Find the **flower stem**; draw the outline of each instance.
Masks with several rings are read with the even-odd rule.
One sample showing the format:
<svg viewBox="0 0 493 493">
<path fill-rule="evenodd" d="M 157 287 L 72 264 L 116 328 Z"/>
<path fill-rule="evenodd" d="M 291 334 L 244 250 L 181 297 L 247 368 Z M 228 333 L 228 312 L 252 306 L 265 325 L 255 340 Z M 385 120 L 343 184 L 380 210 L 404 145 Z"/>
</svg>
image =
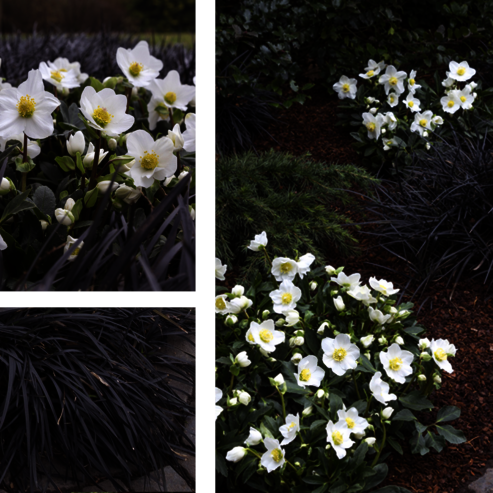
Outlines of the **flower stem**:
<svg viewBox="0 0 493 493">
<path fill-rule="evenodd" d="M 386 440 L 386 429 L 385 425 L 382 420 L 381 422 L 383 427 L 383 437 L 381 445 L 378 451 L 378 453 L 373 462 L 371 467 L 374 467 L 377 463 L 385 444 Z"/>
<path fill-rule="evenodd" d="M 358 398 L 358 399 L 362 399 L 361 398 L 358 385 L 357 384 L 355 371 L 353 370 L 352 372 L 353 380 L 355 388 Z"/>
<path fill-rule="evenodd" d="M 281 398 L 283 413 L 283 417 L 285 422 L 286 420 L 286 413 L 285 404 L 282 392 L 280 391 L 278 387 L 276 387 L 278 391 Z"/>
<path fill-rule="evenodd" d="M 295 471 L 297 474 L 298 472 L 298 471 L 295 466 L 288 461 L 286 459 L 286 463 L 292 467 Z"/>
<path fill-rule="evenodd" d="M 261 459 L 261 455 L 256 451 L 248 447 L 247 446 L 246 450 L 254 455 L 258 458 Z"/>
<path fill-rule="evenodd" d="M 234 374 L 232 374 L 230 384 L 228 391 L 228 394 L 231 393 L 233 387 L 234 379 Z"/>
<path fill-rule="evenodd" d="M 23 155 L 23 163 L 27 163 L 27 154 L 28 140 L 27 136 L 24 131 Z M 27 172 L 23 172 L 22 175 L 22 183 L 21 188 L 22 186 L 22 192 L 25 192 L 27 180 Z"/>
<path fill-rule="evenodd" d="M 101 131 L 97 131 L 98 137 L 97 141 L 96 141 L 94 157 L 92 171 L 91 178 L 89 186 L 89 190 L 91 190 L 96 186 L 98 174 L 97 173 L 97 169 L 99 162 L 99 158 L 101 142 Z"/>
</svg>

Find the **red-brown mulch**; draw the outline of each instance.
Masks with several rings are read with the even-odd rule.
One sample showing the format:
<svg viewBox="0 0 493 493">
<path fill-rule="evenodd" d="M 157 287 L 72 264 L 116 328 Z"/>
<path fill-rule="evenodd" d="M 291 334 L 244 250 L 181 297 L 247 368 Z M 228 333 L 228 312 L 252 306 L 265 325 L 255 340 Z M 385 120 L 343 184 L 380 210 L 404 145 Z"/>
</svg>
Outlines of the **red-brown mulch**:
<svg viewBox="0 0 493 493">
<path fill-rule="evenodd" d="M 454 371 L 451 375 L 444 373 L 442 389 L 434 396 L 436 406 L 453 405 L 460 406 L 462 413 L 460 419 L 449 424 L 465 432 L 467 443 L 455 446 L 449 445 L 439 455 L 433 451 L 424 456 L 411 454 L 408 447 L 402 456 L 394 452 L 389 460 L 389 476 L 384 484 L 393 484 L 405 487 L 416 493 L 466 493 L 468 484 L 480 477 L 487 467 L 493 467 L 493 360 L 493 300 L 485 301 L 485 286 L 477 281 L 461 282 L 455 290 L 452 300 L 449 299 L 451 290 L 442 281 L 431 284 L 415 303 L 415 313 L 421 307 L 417 321 L 428 329 L 427 338 L 446 338 L 457 347 L 457 355 L 452 361 Z M 320 90 L 303 106 L 297 105 L 288 110 L 277 110 L 278 124 L 273 124 L 269 130 L 278 143 L 264 136 L 255 143 L 256 150 L 267 150 L 271 148 L 296 155 L 304 155 L 309 150 L 313 160 L 321 161 L 359 164 L 358 157 L 351 145 L 352 139 L 346 130 L 335 126 L 338 99 Z M 404 262 L 377 248 L 375 238 L 366 236 L 360 232 L 355 234 L 362 244 L 363 255 L 346 258 L 334 256 L 333 251 L 329 252 L 330 264 L 336 267 L 344 264 L 346 273 L 361 272 L 364 283 L 372 276 L 392 281 L 396 287 L 404 288 L 409 278 L 409 272 Z M 394 272 L 370 264 L 390 267 Z"/>
</svg>

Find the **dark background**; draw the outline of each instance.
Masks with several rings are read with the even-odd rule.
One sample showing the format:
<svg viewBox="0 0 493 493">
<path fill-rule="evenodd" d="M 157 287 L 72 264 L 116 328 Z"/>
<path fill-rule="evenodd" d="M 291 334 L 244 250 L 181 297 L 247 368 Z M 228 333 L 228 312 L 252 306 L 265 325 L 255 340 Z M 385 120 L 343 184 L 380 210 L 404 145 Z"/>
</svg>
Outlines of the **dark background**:
<svg viewBox="0 0 493 493">
<path fill-rule="evenodd" d="M 98 32 L 103 29 L 115 32 L 136 33 L 151 32 L 162 33 L 195 32 L 195 0 L 85 0 L 81 1 L 65 0 L 0 0 L 0 33 L 7 33 L 20 32 L 31 33 L 35 30 L 39 32 Z"/>
</svg>

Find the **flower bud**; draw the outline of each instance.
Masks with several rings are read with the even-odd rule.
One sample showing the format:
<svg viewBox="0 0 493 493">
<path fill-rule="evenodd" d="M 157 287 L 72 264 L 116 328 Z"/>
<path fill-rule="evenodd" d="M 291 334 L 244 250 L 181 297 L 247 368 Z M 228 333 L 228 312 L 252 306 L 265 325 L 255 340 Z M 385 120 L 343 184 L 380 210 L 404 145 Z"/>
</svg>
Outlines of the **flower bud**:
<svg viewBox="0 0 493 493">
<path fill-rule="evenodd" d="M 55 210 L 55 216 L 58 222 L 65 226 L 69 226 L 73 224 L 75 221 L 75 219 L 73 215 L 70 211 L 63 209 L 59 208 Z"/>
<path fill-rule="evenodd" d="M 304 338 L 300 336 L 294 338 L 294 345 L 296 346 L 300 346 L 304 344 Z"/>
<path fill-rule="evenodd" d="M 382 416 L 383 418 L 388 420 L 391 416 L 394 411 L 395 410 L 391 407 L 387 407 L 383 410 L 382 411 Z"/>
<path fill-rule="evenodd" d="M 418 345 L 419 349 L 423 350 L 422 351 L 430 347 L 430 343 L 429 339 L 425 338 L 419 340 Z"/>
<path fill-rule="evenodd" d="M 427 379 L 426 375 L 422 374 L 419 374 L 421 375 L 417 375 L 419 376 L 417 377 L 419 381 L 426 381 Z"/>
<path fill-rule="evenodd" d="M 250 433 L 246 441 L 245 442 L 246 445 L 250 446 L 254 446 L 258 444 L 262 441 L 262 435 L 259 431 L 252 427 L 250 427 Z"/>
<path fill-rule="evenodd" d="M 439 375 L 435 375 L 433 378 L 433 381 L 438 384 L 441 384 L 442 382 L 442 380 L 440 376 Z"/>
<path fill-rule="evenodd" d="M 251 363 L 246 352 L 247 351 L 243 351 L 239 353 L 238 354 L 235 359 L 235 363 L 239 365 L 241 367 L 246 367 L 250 365 Z"/>
<path fill-rule="evenodd" d="M 275 324 L 277 327 L 281 327 L 285 325 L 286 322 L 285 319 L 282 318 L 278 319 L 275 323 Z"/>
<path fill-rule="evenodd" d="M 283 385 L 284 383 L 284 378 L 282 374 L 280 372 L 274 379 L 275 382 L 277 386 Z"/>
<path fill-rule="evenodd" d="M 432 358 L 432 357 L 429 353 L 425 352 L 423 352 L 420 354 L 420 358 L 424 361 L 426 362 L 431 360 Z"/>
<path fill-rule="evenodd" d="M 115 150 L 117 146 L 117 143 L 116 139 L 112 138 L 111 137 L 108 141 L 108 148 L 111 150 Z"/>
<path fill-rule="evenodd" d="M 73 208 L 75 204 L 75 202 L 72 198 L 68 198 L 65 203 L 64 208 L 66 210 L 71 211 Z"/>
<path fill-rule="evenodd" d="M 226 317 L 225 322 L 225 324 L 229 326 L 232 326 L 237 323 L 238 319 L 234 314 L 230 314 Z"/>
<path fill-rule="evenodd" d="M 82 131 L 78 131 L 73 135 L 69 136 L 69 138 L 66 142 L 67 149 L 70 155 L 74 157 L 78 151 L 81 155 L 84 151 L 85 147 L 85 140 Z"/>
<path fill-rule="evenodd" d="M 354 433 L 355 438 L 360 440 L 365 436 L 365 432 L 364 431 L 360 433 Z"/>
<path fill-rule="evenodd" d="M 245 392 L 240 392 L 239 396 L 238 398 L 240 403 L 246 406 L 250 403 L 251 399 L 251 397 L 249 393 Z"/>
<path fill-rule="evenodd" d="M 426 146 L 426 148 L 428 151 L 431 147 L 430 143 L 426 143 L 425 148 Z"/>
<path fill-rule="evenodd" d="M 234 462 L 238 462 L 244 457 L 246 453 L 246 449 L 240 446 L 236 446 L 238 447 L 235 447 L 227 453 L 226 458 L 226 460 Z"/>
<path fill-rule="evenodd" d="M 369 360 L 371 359 L 371 352 L 366 352 L 368 353 L 364 353 L 365 357 Z"/>
<path fill-rule="evenodd" d="M 380 336 L 382 337 L 378 338 L 378 341 L 380 345 L 386 345 L 388 342 L 386 338 L 384 337 L 386 336 Z"/>
<path fill-rule="evenodd" d="M 312 281 L 309 286 L 310 286 L 310 290 L 313 291 L 317 288 L 318 284 L 316 281 Z"/>
<path fill-rule="evenodd" d="M 115 192 L 115 196 L 121 200 L 128 204 L 132 204 L 138 201 L 138 199 L 142 196 L 140 187 L 135 189 L 124 184 L 121 184 Z"/>
<path fill-rule="evenodd" d="M 373 447 L 376 441 L 376 438 L 374 437 L 369 437 L 364 440 L 368 445 L 368 446 Z"/>
<path fill-rule="evenodd" d="M 333 298 L 333 300 L 335 307 L 338 311 L 341 311 L 345 309 L 345 305 L 341 295 L 340 297 L 340 294 L 337 298 Z"/>
<path fill-rule="evenodd" d="M 395 343 L 397 343 L 399 345 L 403 345 L 404 343 L 403 337 L 399 336 L 395 339 Z"/>
<path fill-rule="evenodd" d="M 335 275 L 336 271 L 336 269 L 330 265 L 329 265 L 325 267 L 326 272 L 330 275 Z"/>
<path fill-rule="evenodd" d="M 11 186 L 11 185 L 10 181 L 6 178 L 2 178 L 2 180 L 0 184 L 0 195 L 4 195 L 10 192 Z"/>
<path fill-rule="evenodd" d="M 260 346 L 259 351 L 264 357 L 270 357 L 270 353 L 266 351 L 261 347 Z"/>
<path fill-rule="evenodd" d="M 319 389 L 316 393 L 316 397 L 319 399 L 322 399 L 325 395 L 325 391 L 323 389 Z"/>
<path fill-rule="evenodd" d="M 110 180 L 106 180 L 100 182 L 96 185 L 101 194 L 104 194 L 108 189 L 111 183 L 111 181 Z M 119 186 L 119 184 L 115 182 L 113 182 L 112 188 L 112 192 L 116 190 Z"/>
<path fill-rule="evenodd" d="M 292 360 L 293 364 L 297 365 L 299 362 L 303 357 L 301 353 L 295 353 L 291 358 L 291 362 Z"/>
<path fill-rule="evenodd" d="M 48 222 L 44 220 L 40 220 L 40 225 L 41 223 L 42 230 L 46 230 L 46 228 L 47 228 L 49 224 Z"/>
<path fill-rule="evenodd" d="M 377 112 L 378 111 L 377 108 L 372 108 L 368 111 L 373 115 L 375 115 Z"/>
<path fill-rule="evenodd" d="M 366 349 L 367 348 L 373 343 L 374 339 L 374 335 L 371 334 L 371 335 L 366 336 L 361 338 L 360 341 L 363 345 Z"/>
<path fill-rule="evenodd" d="M 313 407 L 311 405 L 303 410 L 302 415 L 306 417 L 307 416 L 311 415 L 313 411 Z"/>
<path fill-rule="evenodd" d="M 268 310 L 264 310 L 262 313 L 262 319 L 265 320 L 270 316 L 270 311 Z"/>
<path fill-rule="evenodd" d="M 229 400 L 229 406 L 234 406 L 238 403 L 238 399 L 235 397 Z"/>
<path fill-rule="evenodd" d="M 424 131 L 423 133 L 423 137 L 428 137 L 428 135 L 429 135 L 427 131 Z"/>
<path fill-rule="evenodd" d="M 382 128 L 381 131 L 382 134 L 385 134 L 386 133 L 386 129 L 384 128 Z"/>
<path fill-rule="evenodd" d="M 321 324 L 317 330 L 317 333 L 323 335 L 325 331 L 325 328 L 328 327 L 328 323 L 326 322 L 325 322 Z"/>
<path fill-rule="evenodd" d="M 244 292 L 244 287 L 240 285 L 236 285 L 232 290 L 231 292 L 235 297 L 239 297 L 243 296 Z"/>
</svg>

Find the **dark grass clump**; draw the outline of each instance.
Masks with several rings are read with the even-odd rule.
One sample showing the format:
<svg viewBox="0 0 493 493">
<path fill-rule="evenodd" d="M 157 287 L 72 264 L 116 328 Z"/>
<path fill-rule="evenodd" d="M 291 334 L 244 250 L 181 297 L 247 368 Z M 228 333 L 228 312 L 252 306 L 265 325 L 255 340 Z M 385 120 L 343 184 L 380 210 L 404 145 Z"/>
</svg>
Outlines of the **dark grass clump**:
<svg viewBox="0 0 493 493">
<path fill-rule="evenodd" d="M 396 182 L 386 182 L 378 189 L 377 198 L 368 209 L 381 219 L 374 222 L 379 225 L 378 230 L 366 233 L 377 235 L 381 246 L 393 254 L 404 259 L 420 281 L 417 292 L 431 281 L 445 279 L 456 286 L 461 280 L 476 277 L 487 283 L 491 280 L 493 264 L 493 159 L 491 139 L 485 136 L 470 138 L 452 131 L 452 140 L 435 145 L 428 153 L 416 155 L 412 166 L 406 167 L 405 176 L 398 174 L 400 180 Z"/>
<path fill-rule="evenodd" d="M 79 478 L 81 483 L 95 484 L 97 478 L 108 478 L 119 489 L 115 481 L 117 477 L 128 485 L 131 480 L 168 465 L 172 466 L 192 484 L 192 480 L 180 463 L 180 454 L 194 454 L 193 445 L 184 433 L 184 418 L 193 415 L 193 408 L 177 390 L 184 385 L 194 386 L 195 365 L 186 360 L 170 356 L 168 337 L 194 333 L 194 316 L 189 309 L 111 309 L 2 309 L 0 316 L 0 487 L 8 491 L 38 491 L 53 483 L 53 476 Z M 39 483 L 43 475 L 44 486 Z"/>
<path fill-rule="evenodd" d="M 343 254 L 355 253 L 357 242 L 345 225 L 352 222 L 345 208 L 355 206 L 355 199 L 344 189 L 353 188 L 367 190 L 377 181 L 365 171 L 354 166 L 311 162 L 307 157 L 294 157 L 272 151 L 259 156 L 251 152 L 218 160 L 216 164 L 216 253 L 223 263 L 243 267 L 243 277 L 253 276 L 263 259 L 262 255 L 247 255 L 247 247 L 256 234 L 266 231 L 273 254 L 277 256 L 292 255 L 296 249 L 300 256 L 310 251 L 322 263 L 334 248 Z"/>
</svg>

